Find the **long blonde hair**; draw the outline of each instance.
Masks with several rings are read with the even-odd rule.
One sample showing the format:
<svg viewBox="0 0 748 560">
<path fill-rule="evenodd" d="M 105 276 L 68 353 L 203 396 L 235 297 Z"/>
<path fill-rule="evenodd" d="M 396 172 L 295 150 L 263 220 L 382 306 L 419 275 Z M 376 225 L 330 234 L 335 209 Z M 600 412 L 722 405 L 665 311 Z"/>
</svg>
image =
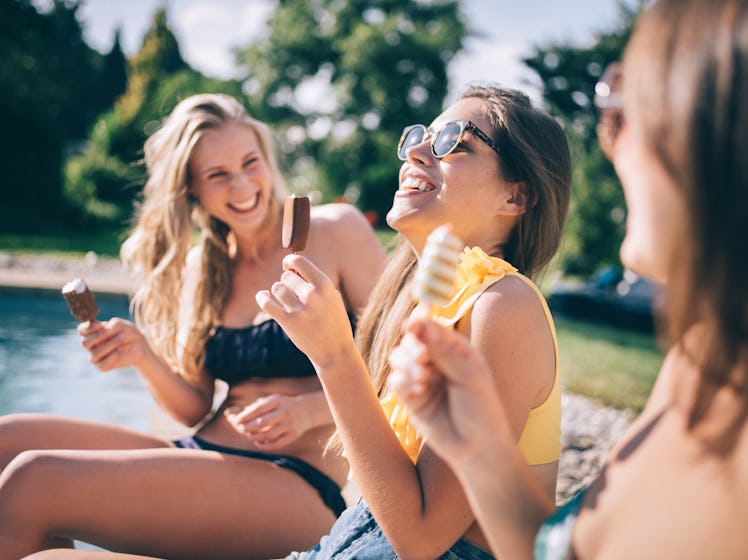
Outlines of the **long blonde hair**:
<svg viewBox="0 0 748 560">
<path fill-rule="evenodd" d="M 532 107 L 529 98 L 521 92 L 489 85 L 476 85 L 468 88 L 459 98 L 477 98 L 483 100 L 486 113 L 492 125 L 491 135 L 501 151 L 500 166 L 503 177 L 509 180 L 526 182 L 529 200 L 534 201 L 505 248 L 504 256 L 525 275 L 532 277 L 546 265 L 558 248 L 568 208 L 571 184 L 571 166 L 568 145 L 562 129 L 550 115 Z M 416 306 L 410 293 L 410 284 L 417 265 L 417 257 L 409 244 L 400 237 L 386 268 L 371 295 L 357 327 L 357 341 L 379 396 L 383 391 L 390 371 L 387 358 L 400 338 L 402 324 Z"/>
<path fill-rule="evenodd" d="M 189 167 L 191 157 L 204 132 L 234 122 L 247 127 L 254 132 L 271 173 L 274 196 L 273 208 L 267 219 L 271 221 L 279 219 L 286 188 L 274 155 L 271 131 L 265 124 L 251 117 L 235 98 L 222 94 L 199 94 L 188 98 L 179 103 L 157 131 L 145 142 L 144 153 L 148 176 L 143 192 L 143 198 L 136 210 L 137 225 L 121 248 L 121 259 L 142 281 L 132 299 L 131 306 L 137 324 L 161 358 L 187 379 L 198 380 L 202 374 L 204 347 L 212 331 L 219 323 L 231 290 L 233 237 L 227 225 L 207 214 L 188 192 L 191 177 Z M 193 244 L 193 233 L 200 230 L 199 250 L 200 254 L 199 276 L 193 302 L 193 313 L 187 318 L 180 316 L 180 298 L 187 255 Z M 187 336 L 182 345 L 178 339 L 179 320 L 188 320 Z"/>
</svg>

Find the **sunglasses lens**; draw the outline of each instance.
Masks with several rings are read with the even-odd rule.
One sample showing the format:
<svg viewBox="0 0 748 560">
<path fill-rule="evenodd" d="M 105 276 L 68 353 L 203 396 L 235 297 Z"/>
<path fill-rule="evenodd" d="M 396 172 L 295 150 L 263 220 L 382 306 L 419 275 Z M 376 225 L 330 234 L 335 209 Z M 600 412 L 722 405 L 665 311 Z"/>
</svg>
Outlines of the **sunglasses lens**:
<svg viewBox="0 0 748 560">
<path fill-rule="evenodd" d="M 415 125 L 411 127 L 408 127 L 403 133 L 402 139 L 398 151 L 398 157 L 403 161 L 407 159 L 407 150 L 411 147 L 420 144 L 424 139 L 426 132 L 426 128 L 422 125 Z"/>
<path fill-rule="evenodd" d="M 459 123 L 455 122 L 446 125 L 437 135 L 433 144 L 433 153 L 435 157 L 440 158 L 445 156 L 455 149 L 455 148 L 459 142 L 462 129 Z"/>
</svg>

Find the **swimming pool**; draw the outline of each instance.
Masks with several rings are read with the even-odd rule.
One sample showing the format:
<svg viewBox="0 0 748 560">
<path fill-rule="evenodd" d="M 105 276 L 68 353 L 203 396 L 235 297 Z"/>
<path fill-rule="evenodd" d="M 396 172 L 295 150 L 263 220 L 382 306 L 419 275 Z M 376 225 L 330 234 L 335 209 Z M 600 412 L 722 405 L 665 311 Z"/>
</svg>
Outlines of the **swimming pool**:
<svg viewBox="0 0 748 560">
<path fill-rule="evenodd" d="M 141 431 L 147 431 L 150 415 L 155 405 L 139 375 L 131 367 L 104 373 L 93 368 L 76 332 L 76 321 L 69 313 L 62 295 L 57 291 L 2 288 L 0 292 L 0 415 L 17 412 L 48 412 L 78 418 L 111 422 Z M 128 317 L 128 304 L 125 296 L 101 294 L 97 296 L 101 319 L 107 319 L 113 316 Z"/>
</svg>

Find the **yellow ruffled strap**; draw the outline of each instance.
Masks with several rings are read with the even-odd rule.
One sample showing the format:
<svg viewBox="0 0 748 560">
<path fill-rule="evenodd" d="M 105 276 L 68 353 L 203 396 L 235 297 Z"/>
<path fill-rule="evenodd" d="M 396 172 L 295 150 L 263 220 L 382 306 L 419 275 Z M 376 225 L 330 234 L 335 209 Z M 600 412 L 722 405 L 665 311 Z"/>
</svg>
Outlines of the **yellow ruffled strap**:
<svg viewBox="0 0 748 560">
<path fill-rule="evenodd" d="M 452 326 L 470 310 L 477 299 L 486 289 L 509 273 L 514 273 L 518 270 L 506 261 L 496 257 L 492 257 L 487 254 L 479 247 L 465 248 L 460 256 L 461 261 L 458 267 L 458 278 L 456 282 L 456 291 L 451 301 L 446 305 L 435 310 L 434 319 L 446 326 Z"/>
<path fill-rule="evenodd" d="M 394 432 L 410 459 L 415 465 L 422 443 L 422 436 L 411 423 L 408 416 L 408 412 L 395 393 L 390 391 L 380 402 L 386 416 Z"/>
<path fill-rule="evenodd" d="M 432 318 L 446 326 L 452 326 L 469 311 L 478 297 L 489 287 L 508 273 L 516 272 L 516 268 L 504 260 L 487 255 L 480 247 L 464 248 L 460 256 L 454 298 L 445 306 L 432 309 Z M 395 393 L 389 391 L 380 403 L 389 422 L 399 441 L 411 460 L 415 463 L 419 454 L 423 438 L 409 420 L 408 412 Z"/>
</svg>

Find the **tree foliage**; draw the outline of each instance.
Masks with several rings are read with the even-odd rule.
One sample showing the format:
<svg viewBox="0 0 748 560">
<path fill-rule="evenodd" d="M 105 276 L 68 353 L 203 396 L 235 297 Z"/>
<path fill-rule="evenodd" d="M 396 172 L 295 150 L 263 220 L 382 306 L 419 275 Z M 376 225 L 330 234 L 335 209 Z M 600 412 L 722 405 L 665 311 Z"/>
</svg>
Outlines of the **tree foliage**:
<svg viewBox="0 0 748 560">
<path fill-rule="evenodd" d="M 38 228 L 40 220 L 46 223 L 64 220 L 67 208 L 61 195 L 61 166 L 67 150 L 84 135 L 95 115 L 114 101 L 107 94 L 105 71 L 110 70 L 105 57 L 85 44 L 77 17 L 78 4 L 70 1 L 55 0 L 48 11 L 40 14 L 29 0 L 4 0 L 0 5 L 0 127 L 7 137 L 0 155 L 0 166 L 4 172 L 4 196 L 0 214 L 0 227 L 7 231 Z"/>
<path fill-rule="evenodd" d="M 567 44 L 553 44 L 537 47 L 523 62 L 539 76 L 542 84 L 542 97 L 549 111 L 561 121 L 569 139 L 574 164 L 572 200 L 564 247 L 563 266 L 568 272 L 589 273 L 602 265 L 619 263 L 618 251 L 624 232 L 625 207 L 621 189 L 613 169 L 600 151 L 596 136 L 597 114 L 593 104 L 595 84 L 608 64 L 621 58 L 624 47 L 629 38 L 638 9 L 622 2 L 619 5 L 619 18 L 612 30 L 599 33 L 591 45 L 581 47 Z"/>
<path fill-rule="evenodd" d="M 238 60 L 245 72 L 245 85 L 254 113 L 279 131 L 280 144 L 293 178 L 292 186 L 301 191 L 319 190 L 327 197 L 343 196 L 381 217 L 389 209 L 397 181 L 398 160 L 394 151 L 403 126 L 417 122 L 429 122 L 441 111 L 447 90 L 447 65 L 462 46 L 466 25 L 456 0 L 436 0 L 429 2 L 413 0 L 281 0 L 269 22 L 266 36 L 239 52 Z"/>
</svg>

